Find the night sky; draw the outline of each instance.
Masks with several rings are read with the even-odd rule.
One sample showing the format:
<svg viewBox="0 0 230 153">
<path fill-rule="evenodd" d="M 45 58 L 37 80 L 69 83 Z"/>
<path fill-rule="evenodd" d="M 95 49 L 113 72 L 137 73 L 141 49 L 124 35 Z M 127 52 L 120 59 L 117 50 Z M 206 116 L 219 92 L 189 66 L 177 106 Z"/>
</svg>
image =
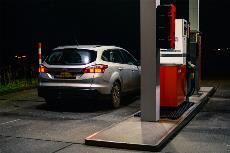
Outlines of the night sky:
<svg viewBox="0 0 230 153">
<path fill-rule="evenodd" d="M 8 50 L 9 54 L 18 52 L 37 53 L 37 42 L 41 41 L 44 47 L 42 51 L 47 52 L 52 48 L 60 45 L 71 44 L 76 44 L 76 41 L 81 44 L 117 45 L 131 50 L 136 57 L 139 57 L 139 17 L 138 11 L 139 9 L 138 0 L 113 0 L 109 1 L 101 0 L 70 0 L 66 1 L 42 0 L 32 1 L 28 0 L 20 1 L 6 1 L 1 0 L 1 16 L 1 37 L 3 49 L 0 51 Z"/>
<path fill-rule="evenodd" d="M 225 39 L 230 36 L 230 25 L 228 21 L 230 13 L 229 14 L 230 6 L 230 1 L 224 0 L 201 0 L 201 8 L 204 10 L 201 10 L 201 16 L 200 18 L 201 24 L 200 26 L 206 40 L 206 44 L 210 47 L 230 47 L 229 39 Z"/>
<path fill-rule="evenodd" d="M 140 59 L 139 28 L 139 0 L 58 0 L 0 0 L 0 64 L 8 63 L 12 62 L 15 54 L 26 54 L 32 59 L 31 62 L 36 62 L 37 54 L 37 44 L 40 40 L 44 46 L 43 51 L 46 53 L 54 47 L 67 44 L 76 44 L 76 40 L 80 44 L 90 44 L 115 45 L 123 47 L 133 53 L 136 58 Z M 229 38 L 230 34 L 230 25 L 228 22 L 230 1 L 224 0 L 200 0 L 200 31 L 202 32 L 203 64 L 204 69 L 210 69 L 206 72 L 215 73 L 219 71 L 230 71 L 226 65 L 229 65 L 230 51 L 217 52 L 213 52 L 212 48 L 230 48 Z M 188 0 L 177 0 L 177 18 L 188 17 Z"/>
</svg>

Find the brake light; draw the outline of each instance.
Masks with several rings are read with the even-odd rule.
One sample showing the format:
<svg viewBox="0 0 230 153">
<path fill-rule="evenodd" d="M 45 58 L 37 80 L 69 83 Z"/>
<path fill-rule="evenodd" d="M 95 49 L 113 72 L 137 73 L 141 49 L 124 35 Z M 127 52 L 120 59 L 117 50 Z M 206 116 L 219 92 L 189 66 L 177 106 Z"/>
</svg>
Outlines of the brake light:
<svg viewBox="0 0 230 153">
<path fill-rule="evenodd" d="M 39 73 L 47 73 L 48 71 L 48 70 L 45 66 L 41 65 L 39 67 Z"/>
<path fill-rule="evenodd" d="M 104 73 L 105 71 L 108 67 L 108 65 L 98 64 L 93 66 L 87 67 L 83 69 L 82 70 L 83 73 Z"/>
</svg>

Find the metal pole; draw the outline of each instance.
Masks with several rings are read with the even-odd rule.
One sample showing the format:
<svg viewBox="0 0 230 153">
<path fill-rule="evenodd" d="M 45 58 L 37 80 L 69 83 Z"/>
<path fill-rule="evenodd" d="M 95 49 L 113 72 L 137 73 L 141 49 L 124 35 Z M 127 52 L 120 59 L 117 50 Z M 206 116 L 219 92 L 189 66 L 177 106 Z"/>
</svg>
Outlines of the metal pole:
<svg viewBox="0 0 230 153">
<path fill-rule="evenodd" d="M 42 45 L 40 41 L 38 44 L 38 55 L 39 65 L 43 64 L 42 63 L 42 55 L 41 51 Z"/>
<path fill-rule="evenodd" d="M 160 117 L 160 90 L 159 75 L 159 71 L 160 61 L 159 52 L 156 48 L 156 0 L 140 0 L 140 15 L 141 37 L 141 71 L 141 120 L 144 121 L 159 121 Z"/>
<path fill-rule="evenodd" d="M 191 30 L 196 31 L 200 32 L 199 31 L 199 14 L 200 0 L 189 0 L 189 19 L 191 27 Z"/>
<path fill-rule="evenodd" d="M 190 39 L 190 53 L 192 57 L 191 58 L 194 65 L 195 63 L 196 68 L 195 73 L 195 90 L 194 94 L 198 94 L 198 93 L 200 89 L 200 72 L 201 56 L 200 43 L 198 43 L 198 39 L 200 31 L 199 30 L 199 7 L 200 0 L 189 0 L 189 18 L 191 26 L 192 36 L 193 34 L 193 39 Z"/>
</svg>

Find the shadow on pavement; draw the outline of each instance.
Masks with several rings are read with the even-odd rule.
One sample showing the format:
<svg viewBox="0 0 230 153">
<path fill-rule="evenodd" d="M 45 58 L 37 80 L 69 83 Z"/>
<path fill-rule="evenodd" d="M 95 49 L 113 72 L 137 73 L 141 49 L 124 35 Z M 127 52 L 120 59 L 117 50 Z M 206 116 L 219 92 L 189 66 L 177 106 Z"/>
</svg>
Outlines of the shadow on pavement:
<svg viewBox="0 0 230 153">
<path fill-rule="evenodd" d="M 94 112 L 110 110 L 112 109 L 109 104 L 105 101 L 91 100 L 79 100 L 69 99 L 67 100 L 61 100 L 57 103 L 59 104 L 53 105 L 51 106 L 46 104 L 46 103 L 36 106 L 36 109 L 48 111 L 61 112 Z"/>
<path fill-rule="evenodd" d="M 110 111 L 115 110 L 115 108 L 112 108 L 111 103 L 110 105 L 110 100 L 92 99 L 61 99 L 63 100 L 58 100 L 58 104 L 50 106 L 45 103 L 41 104 L 42 105 L 37 105 L 35 109 L 46 111 L 61 112 L 77 112 L 81 113 L 86 112 L 91 112 Z M 139 95 L 138 97 L 136 93 L 132 93 L 122 97 L 122 102 L 120 107 L 119 108 L 125 107 L 129 105 L 135 101 L 139 99 Z"/>
</svg>

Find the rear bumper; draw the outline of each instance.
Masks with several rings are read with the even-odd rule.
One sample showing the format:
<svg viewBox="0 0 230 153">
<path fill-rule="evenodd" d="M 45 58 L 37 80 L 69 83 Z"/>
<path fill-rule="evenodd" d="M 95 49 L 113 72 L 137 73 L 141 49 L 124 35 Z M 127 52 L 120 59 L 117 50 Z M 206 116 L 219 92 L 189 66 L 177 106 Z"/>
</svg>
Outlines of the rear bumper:
<svg viewBox="0 0 230 153">
<path fill-rule="evenodd" d="M 97 90 L 93 89 L 85 88 L 67 87 L 58 87 L 51 86 L 53 87 L 38 87 L 37 89 L 39 98 L 40 97 L 44 97 L 42 98 L 51 97 L 58 98 L 63 97 L 68 98 L 77 97 L 90 99 L 91 97 L 92 99 L 97 97 L 101 95 Z"/>
</svg>

